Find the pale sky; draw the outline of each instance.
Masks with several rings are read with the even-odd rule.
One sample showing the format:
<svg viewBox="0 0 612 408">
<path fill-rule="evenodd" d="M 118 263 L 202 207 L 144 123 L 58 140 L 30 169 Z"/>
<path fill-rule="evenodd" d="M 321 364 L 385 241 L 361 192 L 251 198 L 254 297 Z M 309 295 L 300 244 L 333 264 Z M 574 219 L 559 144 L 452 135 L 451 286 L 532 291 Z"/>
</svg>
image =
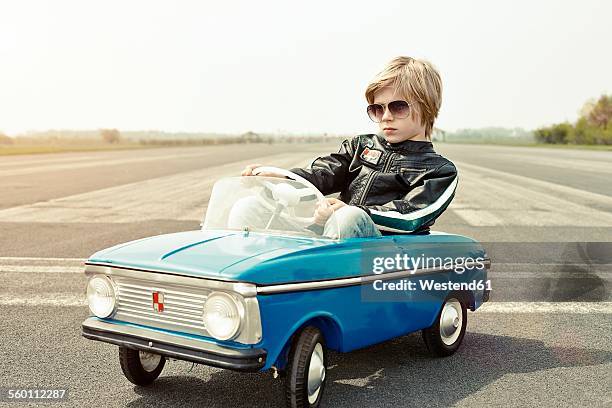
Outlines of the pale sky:
<svg viewBox="0 0 612 408">
<path fill-rule="evenodd" d="M 345 134 L 375 132 L 377 126 L 366 117 L 364 92 L 369 80 L 392 58 L 401 54 L 430 60 L 440 71 L 444 85 L 443 104 L 435 126 L 448 130 L 493 126 L 533 128 L 565 120 L 574 121 L 583 102 L 612 91 L 612 1 L 320 1 L 105 1 L 63 0 L 43 1 L 17 0 L 0 2 L 0 130 L 12 135 L 29 130 L 118 128 L 122 130 L 145 130 L 223 132 L 324 132 Z"/>
</svg>

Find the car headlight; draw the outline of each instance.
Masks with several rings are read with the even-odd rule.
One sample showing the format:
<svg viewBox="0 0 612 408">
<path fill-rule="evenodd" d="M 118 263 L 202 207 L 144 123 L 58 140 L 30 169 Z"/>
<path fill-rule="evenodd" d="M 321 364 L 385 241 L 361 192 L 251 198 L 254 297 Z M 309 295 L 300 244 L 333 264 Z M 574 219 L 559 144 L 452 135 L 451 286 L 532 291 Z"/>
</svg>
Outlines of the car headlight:
<svg viewBox="0 0 612 408">
<path fill-rule="evenodd" d="M 236 301 L 231 295 L 221 292 L 213 292 L 208 296 L 204 305 L 203 318 L 205 326 L 210 335 L 219 340 L 228 340 L 234 338 L 239 331 L 244 313 L 242 304 Z"/>
<path fill-rule="evenodd" d="M 116 301 L 116 296 L 114 286 L 110 278 L 103 275 L 97 275 L 90 278 L 87 287 L 87 298 L 90 310 L 94 315 L 100 318 L 105 318 L 110 316 L 114 312 Z"/>
</svg>

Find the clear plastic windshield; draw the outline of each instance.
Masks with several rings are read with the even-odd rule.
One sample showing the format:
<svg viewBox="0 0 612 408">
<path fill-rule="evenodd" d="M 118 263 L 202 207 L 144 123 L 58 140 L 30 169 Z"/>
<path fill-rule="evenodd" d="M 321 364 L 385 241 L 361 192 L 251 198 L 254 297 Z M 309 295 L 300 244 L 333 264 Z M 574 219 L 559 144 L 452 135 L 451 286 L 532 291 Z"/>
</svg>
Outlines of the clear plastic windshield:
<svg viewBox="0 0 612 408">
<path fill-rule="evenodd" d="M 255 176 L 223 178 L 216 182 L 212 191 L 202 229 L 207 230 L 233 230 L 263 232 L 273 234 L 287 234 L 308 237 L 336 239 L 337 224 L 331 208 L 321 199 L 321 193 L 304 183 L 284 178 Z M 315 219 L 315 211 L 321 206 L 318 215 Z M 330 217 L 325 220 L 327 214 Z"/>
</svg>

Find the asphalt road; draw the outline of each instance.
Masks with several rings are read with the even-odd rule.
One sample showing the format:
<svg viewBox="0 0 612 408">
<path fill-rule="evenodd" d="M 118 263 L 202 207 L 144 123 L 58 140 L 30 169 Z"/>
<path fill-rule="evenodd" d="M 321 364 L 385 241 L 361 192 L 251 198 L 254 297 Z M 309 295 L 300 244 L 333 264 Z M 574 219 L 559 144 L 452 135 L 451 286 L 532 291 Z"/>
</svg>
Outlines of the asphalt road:
<svg viewBox="0 0 612 408">
<path fill-rule="evenodd" d="M 430 359 L 420 337 L 414 334 L 348 354 L 333 354 L 324 406 L 612 406 L 612 308 L 611 294 L 612 191 L 612 152 L 489 146 L 440 144 L 436 148 L 456 163 L 461 177 L 455 199 L 433 229 L 470 236 L 482 241 L 492 256 L 493 301 L 469 316 L 468 332 L 461 350 L 451 358 Z M 199 228 L 213 182 L 220 177 L 239 173 L 245 163 L 256 162 L 283 167 L 305 166 L 317 155 L 337 151 L 337 145 L 306 145 L 244 145 L 0 157 L 0 378 L 0 387 L 69 387 L 69 399 L 60 406 L 266 406 L 283 406 L 282 384 L 268 373 L 242 374 L 172 360 L 152 388 L 134 387 L 122 375 L 118 364 L 116 347 L 82 339 L 79 325 L 89 313 L 83 304 L 85 279 L 81 272 L 83 259 L 101 248 L 145 236 Z"/>
</svg>

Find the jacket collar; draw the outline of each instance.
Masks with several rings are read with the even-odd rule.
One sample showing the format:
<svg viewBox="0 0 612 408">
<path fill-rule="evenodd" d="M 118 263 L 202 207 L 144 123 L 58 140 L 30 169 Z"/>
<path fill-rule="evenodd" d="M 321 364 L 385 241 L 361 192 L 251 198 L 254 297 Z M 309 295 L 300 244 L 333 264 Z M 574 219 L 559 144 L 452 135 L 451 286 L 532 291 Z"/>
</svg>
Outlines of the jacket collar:
<svg viewBox="0 0 612 408">
<path fill-rule="evenodd" d="M 397 150 L 413 152 L 426 153 L 430 152 L 435 153 L 432 142 L 428 141 L 419 141 L 407 140 L 402 142 L 396 143 L 390 143 L 385 140 L 384 136 L 376 133 L 379 143 L 387 149 L 392 150 Z"/>
</svg>

